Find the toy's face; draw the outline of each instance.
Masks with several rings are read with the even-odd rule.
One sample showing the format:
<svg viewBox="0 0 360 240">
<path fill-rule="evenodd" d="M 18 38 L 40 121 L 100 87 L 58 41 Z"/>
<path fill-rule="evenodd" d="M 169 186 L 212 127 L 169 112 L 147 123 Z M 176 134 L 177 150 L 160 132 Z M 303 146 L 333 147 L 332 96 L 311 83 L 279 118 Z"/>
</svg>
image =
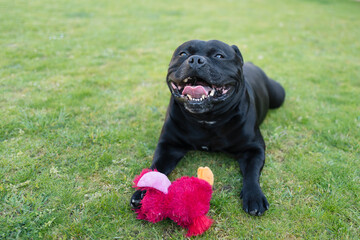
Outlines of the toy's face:
<svg viewBox="0 0 360 240">
<path fill-rule="evenodd" d="M 137 191 L 136 191 L 131 200 L 131 204 L 132 208 L 136 209 L 140 209 L 147 191 L 149 191 L 154 192 L 159 191 L 164 194 L 168 194 L 168 188 L 170 187 L 171 183 L 170 181 L 165 174 L 155 171 L 148 170 L 144 170 L 140 176 L 134 180 L 136 187 L 142 189 Z"/>
<path fill-rule="evenodd" d="M 144 194 L 139 207 L 135 210 L 138 214 L 138 218 L 146 220 L 152 222 L 157 222 L 163 220 L 166 216 L 162 213 L 164 213 L 165 209 L 166 194 L 162 193 L 162 192 L 152 188 L 148 188 L 144 191 Z"/>
</svg>

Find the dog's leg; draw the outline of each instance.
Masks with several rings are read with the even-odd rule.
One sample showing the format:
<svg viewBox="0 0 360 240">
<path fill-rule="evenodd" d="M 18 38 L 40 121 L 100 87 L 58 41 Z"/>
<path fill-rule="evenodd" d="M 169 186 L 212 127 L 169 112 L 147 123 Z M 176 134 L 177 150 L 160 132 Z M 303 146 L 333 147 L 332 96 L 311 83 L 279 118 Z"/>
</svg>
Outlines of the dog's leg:
<svg viewBox="0 0 360 240">
<path fill-rule="evenodd" d="M 152 164 L 150 168 L 154 169 L 167 175 L 170 174 L 177 164 L 183 157 L 186 154 L 187 150 L 180 147 L 173 146 L 160 138 L 160 140 L 155 151 L 155 152 Z M 137 190 L 133 195 L 130 200 L 130 204 L 132 208 L 137 208 L 141 207 L 141 201 L 145 195 L 146 191 Z"/>
<path fill-rule="evenodd" d="M 151 169 L 155 169 L 167 175 L 169 175 L 176 166 L 178 163 L 184 156 L 188 150 L 185 149 L 181 147 L 173 146 L 166 142 L 162 142 L 164 143 L 159 142 L 157 148 L 156 148 L 153 160 L 151 167 Z"/>
<path fill-rule="evenodd" d="M 241 193 L 241 197 L 243 200 L 243 207 L 244 211 L 252 215 L 257 216 L 261 215 L 269 208 L 269 204 L 260 187 L 259 180 L 261 169 L 264 162 L 263 154 L 257 153 L 251 151 L 243 155 L 244 158 L 238 159 L 243 176 L 243 187 Z"/>
<path fill-rule="evenodd" d="M 139 209 L 141 206 L 141 200 L 144 198 L 146 191 L 137 190 L 132 196 L 130 200 L 130 206 L 134 209 Z"/>
<path fill-rule="evenodd" d="M 238 160 L 243 177 L 243 187 L 241 193 L 241 197 L 243 201 L 243 207 L 244 211 L 252 215 L 257 216 L 261 215 L 269 208 L 269 204 L 267 200 L 260 187 L 259 179 L 261 171 L 264 165 L 265 159 L 265 145 L 261 143 L 261 146 L 254 146 L 246 150 L 246 151 L 239 155 Z"/>
</svg>

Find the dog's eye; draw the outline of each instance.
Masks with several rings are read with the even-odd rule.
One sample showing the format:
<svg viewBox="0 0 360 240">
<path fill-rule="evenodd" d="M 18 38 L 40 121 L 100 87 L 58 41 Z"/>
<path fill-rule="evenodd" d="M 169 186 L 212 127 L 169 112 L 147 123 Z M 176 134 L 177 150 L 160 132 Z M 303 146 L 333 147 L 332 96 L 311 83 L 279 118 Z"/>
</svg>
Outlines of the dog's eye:
<svg viewBox="0 0 360 240">
<path fill-rule="evenodd" d="M 224 58 L 224 55 L 220 54 L 216 54 L 215 57 L 218 58 Z"/>
<path fill-rule="evenodd" d="M 182 52 L 178 55 L 183 56 L 187 56 L 187 53 L 186 52 Z"/>
</svg>

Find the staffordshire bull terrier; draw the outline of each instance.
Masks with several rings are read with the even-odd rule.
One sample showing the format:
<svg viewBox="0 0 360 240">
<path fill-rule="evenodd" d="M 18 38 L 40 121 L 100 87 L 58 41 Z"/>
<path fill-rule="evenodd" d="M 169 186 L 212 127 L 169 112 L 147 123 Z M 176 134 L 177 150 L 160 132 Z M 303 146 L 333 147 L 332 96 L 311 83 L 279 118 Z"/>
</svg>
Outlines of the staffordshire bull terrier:
<svg viewBox="0 0 360 240">
<path fill-rule="evenodd" d="M 166 81 L 172 95 L 169 104 L 165 120 L 150 168 L 155 169 L 167 175 L 171 172 L 188 151 L 193 150 L 216 152 L 223 152 L 229 154 L 235 158 L 239 164 L 243 177 L 243 185 L 240 197 L 242 198 L 244 211 L 255 216 L 261 215 L 269 208 L 269 204 L 260 187 L 259 180 L 260 174 L 265 162 L 265 144 L 259 128 L 266 115 L 268 110 L 280 107 L 285 100 L 285 91 L 281 85 L 268 77 L 260 68 L 251 63 L 244 63 L 242 55 L 235 45 L 231 46 L 216 40 L 207 41 L 194 40 L 183 43 L 175 50 L 169 66 Z M 146 192 L 136 191 L 131 199 L 131 207 L 136 208 L 141 206 L 140 202 Z"/>
</svg>

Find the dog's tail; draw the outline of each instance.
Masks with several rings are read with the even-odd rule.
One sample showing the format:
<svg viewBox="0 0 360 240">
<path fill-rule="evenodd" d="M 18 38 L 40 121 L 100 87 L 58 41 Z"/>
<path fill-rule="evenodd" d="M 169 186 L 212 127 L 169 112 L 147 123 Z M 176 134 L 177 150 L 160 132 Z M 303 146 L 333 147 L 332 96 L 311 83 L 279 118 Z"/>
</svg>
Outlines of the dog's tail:
<svg viewBox="0 0 360 240">
<path fill-rule="evenodd" d="M 270 78 L 267 79 L 270 80 L 266 83 L 269 96 L 269 108 L 273 109 L 275 108 L 279 108 L 283 103 L 285 99 L 285 91 L 283 87 L 277 82 L 274 80 Z"/>
</svg>

